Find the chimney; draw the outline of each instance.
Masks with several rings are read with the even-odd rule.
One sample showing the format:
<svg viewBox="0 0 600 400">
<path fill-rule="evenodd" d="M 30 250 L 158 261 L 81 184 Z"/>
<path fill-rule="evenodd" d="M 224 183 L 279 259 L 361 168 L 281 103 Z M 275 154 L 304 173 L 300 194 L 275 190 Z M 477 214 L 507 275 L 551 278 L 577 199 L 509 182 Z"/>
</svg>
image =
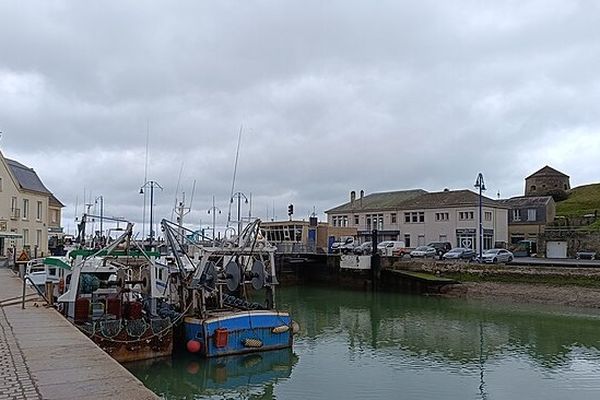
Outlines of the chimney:
<svg viewBox="0 0 600 400">
<path fill-rule="evenodd" d="M 350 194 L 350 202 L 353 204 L 355 200 L 356 194 L 356 192 L 355 191 L 351 191 Z"/>
</svg>

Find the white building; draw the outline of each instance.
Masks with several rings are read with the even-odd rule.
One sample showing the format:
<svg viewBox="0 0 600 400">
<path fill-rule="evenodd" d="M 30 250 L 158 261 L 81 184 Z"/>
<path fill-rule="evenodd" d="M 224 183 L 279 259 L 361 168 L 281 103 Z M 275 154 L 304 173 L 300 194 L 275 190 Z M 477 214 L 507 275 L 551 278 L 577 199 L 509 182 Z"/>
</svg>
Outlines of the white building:
<svg viewBox="0 0 600 400">
<path fill-rule="evenodd" d="M 479 195 L 469 190 L 446 191 L 429 193 L 423 190 L 412 190 L 377 193 L 364 196 L 362 192 L 359 198 L 355 197 L 355 192 L 351 192 L 350 202 L 326 211 L 328 221 L 332 226 L 353 227 L 357 229 L 360 241 L 370 240 L 372 229 L 378 229 L 379 240 L 403 240 L 409 248 L 437 241 L 450 242 L 453 246 L 477 249 L 479 241 Z M 483 196 L 482 206 L 483 244 L 484 249 L 505 245 L 508 241 L 508 206 Z"/>
<path fill-rule="evenodd" d="M 4 158 L 0 151 L 0 256 L 6 256 L 15 251 L 19 254 L 23 249 L 31 256 L 43 256 L 48 255 L 48 233 L 62 231 L 60 227 L 61 219 L 61 208 L 65 206 L 46 188 L 34 170 L 16 161 Z"/>
</svg>

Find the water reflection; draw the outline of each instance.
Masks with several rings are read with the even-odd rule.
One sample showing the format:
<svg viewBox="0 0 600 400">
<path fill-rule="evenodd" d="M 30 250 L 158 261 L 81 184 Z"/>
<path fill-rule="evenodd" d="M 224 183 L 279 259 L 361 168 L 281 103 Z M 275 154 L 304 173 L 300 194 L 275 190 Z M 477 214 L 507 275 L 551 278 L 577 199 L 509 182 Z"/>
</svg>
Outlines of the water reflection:
<svg viewBox="0 0 600 400">
<path fill-rule="evenodd" d="M 323 289 L 296 287 L 281 291 L 282 299 L 279 306 L 290 310 L 296 319 L 302 322 L 302 335 L 313 342 L 325 335 L 336 335 L 341 331 L 348 335 L 348 346 L 350 351 L 359 351 L 367 346 L 376 351 L 393 352 L 397 350 L 444 363 L 450 362 L 464 365 L 479 364 L 482 352 L 489 358 L 516 351 L 527 353 L 538 366 L 549 369 L 562 367 L 569 362 L 569 355 L 573 348 L 583 347 L 596 351 L 600 350 L 598 330 L 600 326 L 600 313 L 596 310 L 579 310 L 523 304 L 472 302 L 433 297 L 402 295 L 386 293 L 367 293 L 348 291 L 326 291 L 332 296 L 328 299 L 316 300 L 323 295 Z"/>
<path fill-rule="evenodd" d="M 298 356 L 290 349 L 282 349 L 273 351 L 208 359 L 203 359 L 193 355 L 185 354 L 176 354 L 173 358 L 132 363 L 125 365 L 133 373 L 149 388 L 166 399 L 215 398 L 272 398 L 274 385 L 282 379 L 290 378 L 293 366 L 298 362 Z"/>
<path fill-rule="evenodd" d="M 600 312 L 533 305 L 455 300 L 433 297 L 347 291 L 329 288 L 299 286 L 279 290 L 278 307 L 289 310 L 302 328 L 295 340 L 294 351 L 286 350 L 220 359 L 203 360 L 185 355 L 175 356 L 172 360 L 128 366 L 148 387 L 168 399 L 213 398 L 309 399 L 379 399 L 402 398 L 437 399 L 575 399 L 600 398 Z"/>
</svg>

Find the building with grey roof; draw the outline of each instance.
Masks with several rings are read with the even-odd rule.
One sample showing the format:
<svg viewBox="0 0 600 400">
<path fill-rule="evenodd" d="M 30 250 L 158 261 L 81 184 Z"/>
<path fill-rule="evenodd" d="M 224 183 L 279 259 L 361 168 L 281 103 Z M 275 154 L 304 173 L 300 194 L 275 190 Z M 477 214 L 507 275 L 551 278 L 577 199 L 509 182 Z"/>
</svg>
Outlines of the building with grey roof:
<svg viewBox="0 0 600 400">
<path fill-rule="evenodd" d="M 64 206 L 44 184 L 35 170 L 17 161 L 5 158 L 0 152 L 0 256 L 11 256 L 25 251 L 31 257 L 48 255 L 48 241 L 49 233 L 58 234 L 62 233 L 61 222 L 61 210 Z"/>
<path fill-rule="evenodd" d="M 430 192 L 420 189 L 379 193 L 375 193 L 365 196 L 361 193 L 357 199 L 353 191 L 350 195 L 350 201 L 326 211 L 329 223 L 335 227 L 356 227 L 360 241 L 369 240 L 372 230 L 377 228 L 380 240 L 397 240 L 404 241 L 407 247 L 414 247 L 432 242 L 450 242 L 452 246 L 479 249 L 479 195 L 469 190 L 446 190 L 438 192 Z M 506 245 L 508 239 L 508 206 L 497 201 L 483 196 L 482 200 L 483 249 Z"/>
<path fill-rule="evenodd" d="M 511 244 L 516 244 L 523 240 L 530 240 L 536 242 L 538 238 L 545 230 L 546 225 L 554 221 L 556 214 L 556 206 L 552 196 L 521 196 L 499 201 L 510 209 L 509 214 L 509 240 Z"/>
</svg>

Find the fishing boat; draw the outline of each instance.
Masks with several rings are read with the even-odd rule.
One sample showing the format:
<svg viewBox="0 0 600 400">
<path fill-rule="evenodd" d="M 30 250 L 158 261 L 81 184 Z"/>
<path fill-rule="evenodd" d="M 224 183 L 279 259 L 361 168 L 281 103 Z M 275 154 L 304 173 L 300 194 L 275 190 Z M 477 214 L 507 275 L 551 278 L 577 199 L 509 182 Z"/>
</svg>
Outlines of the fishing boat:
<svg viewBox="0 0 600 400">
<path fill-rule="evenodd" d="M 183 333 L 188 351 L 204 357 L 215 357 L 286 348 L 292 347 L 295 324 L 288 312 L 277 310 L 275 302 L 275 287 L 277 283 L 274 257 L 275 247 L 270 245 L 260 233 L 260 219 L 249 224 L 239 236 L 218 246 L 200 248 L 200 259 L 192 273 L 186 273 L 185 266 L 191 263 L 190 249 L 199 246 L 189 239 L 189 235 L 183 235 L 181 227 L 163 219 L 161 225 L 174 259 L 179 268 L 179 281 L 181 285 L 180 309 L 184 310 Z M 256 301 L 261 296 L 262 300 Z"/>
<path fill-rule="evenodd" d="M 94 251 L 86 249 L 72 251 L 69 256 L 73 258 L 72 265 L 65 279 L 64 292 L 57 298 L 61 311 L 70 321 L 119 362 L 134 361 L 171 355 L 173 346 L 173 326 L 180 320 L 180 316 L 171 305 L 171 301 L 160 288 L 157 274 L 166 267 L 158 263 L 158 253 L 147 252 L 132 240 L 132 224 L 128 223 L 124 233 L 109 245 L 104 248 Z"/>
</svg>

